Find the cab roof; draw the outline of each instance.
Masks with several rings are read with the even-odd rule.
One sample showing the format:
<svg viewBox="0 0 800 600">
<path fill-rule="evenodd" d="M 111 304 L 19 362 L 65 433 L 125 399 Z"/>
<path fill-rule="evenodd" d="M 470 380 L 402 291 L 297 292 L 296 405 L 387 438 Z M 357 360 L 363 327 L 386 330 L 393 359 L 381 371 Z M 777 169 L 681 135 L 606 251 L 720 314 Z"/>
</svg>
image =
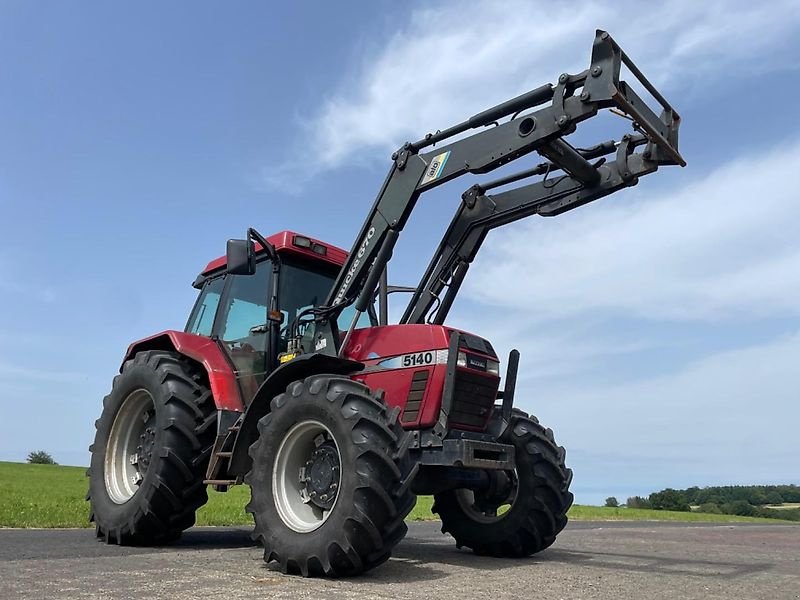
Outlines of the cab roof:
<svg viewBox="0 0 800 600">
<path fill-rule="evenodd" d="M 288 230 L 284 230 L 266 238 L 269 243 L 273 245 L 278 253 L 282 255 L 290 255 L 303 257 L 322 262 L 338 267 L 343 265 L 348 255 L 346 251 L 340 248 L 319 240 Z M 201 273 L 201 277 L 209 276 L 213 273 L 223 269 L 226 265 L 226 257 L 222 256 L 209 262 Z M 262 246 L 256 242 L 256 253 L 263 251 Z"/>
</svg>

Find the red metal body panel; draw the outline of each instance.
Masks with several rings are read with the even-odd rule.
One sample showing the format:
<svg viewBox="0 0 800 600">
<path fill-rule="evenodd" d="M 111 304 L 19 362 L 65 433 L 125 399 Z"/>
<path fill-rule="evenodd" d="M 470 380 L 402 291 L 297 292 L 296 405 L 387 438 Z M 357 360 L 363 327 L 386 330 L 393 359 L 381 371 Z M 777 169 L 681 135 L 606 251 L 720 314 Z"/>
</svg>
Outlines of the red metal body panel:
<svg viewBox="0 0 800 600">
<path fill-rule="evenodd" d="M 280 254 L 290 254 L 328 263 L 335 266 L 341 267 L 349 254 L 342 249 L 322 241 L 310 238 L 311 242 L 324 246 L 327 250 L 326 255 L 320 255 L 307 248 L 295 246 L 292 240 L 296 234 L 305 237 L 309 237 L 287 230 L 272 235 L 266 238 L 269 243 L 273 245 Z M 224 267 L 226 263 L 226 257 L 222 256 L 209 262 L 201 274 L 205 275 Z M 256 243 L 256 252 L 262 251 L 261 245 Z"/>
<path fill-rule="evenodd" d="M 352 375 L 353 379 L 364 383 L 372 389 L 384 389 L 387 405 L 405 408 L 415 372 L 428 371 L 428 381 L 417 416 L 410 419 L 403 414 L 400 421 L 405 429 L 427 428 L 434 425 L 439 417 L 446 373 L 446 364 L 442 361 L 433 364 L 407 367 L 378 365 L 383 361 L 403 355 L 447 350 L 452 329 L 443 326 L 411 324 L 364 328 L 354 331 L 345 353 L 346 358 L 363 362 L 366 366 L 364 371 Z M 218 409 L 244 412 L 245 406 L 233 369 L 224 353 L 214 341 L 206 337 L 173 330 L 169 330 L 135 342 L 129 346 L 125 356 L 126 361 L 140 351 L 153 350 L 177 351 L 197 361 L 206 369 L 215 403 Z M 474 371 L 490 379 L 497 385 L 500 378 L 483 372 Z M 494 357 L 470 350 L 470 353 L 494 360 Z M 484 427 L 462 427 L 481 431 Z M 461 370 L 472 371 L 472 369 L 458 367 Z"/>
<path fill-rule="evenodd" d="M 388 406 L 404 408 L 412 385 L 412 378 L 417 371 L 426 370 L 430 373 L 418 417 L 406 421 L 405 415 L 401 416 L 401 424 L 407 429 L 433 427 L 439 416 L 446 373 L 446 364 L 404 367 L 385 369 L 377 364 L 387 359 L 405 354 L 431 352 L 447 350 L 452 329 L 439 325 L 405 324 L 359 329 L 354 331 L 344 353 L 345 357 L 365 363 L 365 371 L 352 375 L 353 379 L 368 385 L 372 389 L 383 389 Z M 474 371 L 493 380 L 499 386 L 499 377 L 479 371 Z M 469 352 L 496 361 L 494 357 L 470 350 Z M 475 428 L 463 427 L 482 431 L 483 427 Z M 465 367 L 464 371 L 473 371 Z"/>
<path fill-rule="evenodd" d="M 356 374 L 352 378 L 363 383 L 374 390 L 380 389 L 384 390 L 386 403 L 391 407 L 405 408 L 414 373 L 421 370 L 428 370 L 430 374 L 427 387 L 424 395 L 421 410 L 416 418 L 411 419 L 401 413 L 401 424 L 406 429 L 419 429 L 433 426 L 438 419 L 441 406 L 441 402 L 446 370 L 446 365 L 438 365 L 431 367 L 413 367 L 397 370 L 389 370 Z"/>
<path fill-rule="evenodd" d="M 451 328 L 439 325 L 415 324 L 404 324 L 356 329 L 353 333 L 347 347 L 344 351 L 344 355 L 351 359 L 363 362 L 370 362 L 371 358 L 386 358 L 394 355 L 440 349 L 444 349 L 448 347 Z"/>
<path fill-rule="evenodd" d="M 243 412 L 244 406 L 232 367 L 223 352 L 216 343 L 208 337 L 172 330 L 168 330 L 132 343 L 128 348 L 123 362 L 127 360 L 140 351 L 153 350 L 173 350 L 185 355 L 202 364 L 208 373 L 209 381 L 214 400 L 218 409 Z"/>
</svg>

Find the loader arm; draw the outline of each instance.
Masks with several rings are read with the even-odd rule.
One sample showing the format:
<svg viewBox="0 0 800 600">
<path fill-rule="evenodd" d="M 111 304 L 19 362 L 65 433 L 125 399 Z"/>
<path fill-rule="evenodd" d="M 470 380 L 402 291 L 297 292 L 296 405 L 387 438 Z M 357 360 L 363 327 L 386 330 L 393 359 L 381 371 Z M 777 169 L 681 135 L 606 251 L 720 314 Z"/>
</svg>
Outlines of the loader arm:
<svg viewBox="0 0 800 600">
<path fill-rule="evenodd" d="M 398 238 L 421 194 L 467 173 L 478 174 L 486 173 L 536 151 L 569 176 L 557 181 L 554 190 L 547 190 L 552 208 L 540 207 L 539 214 L 563 212 L 559 203 L 583 203 L 625 187 L 606 181 L 613 174 L 626 182 L 634 182 L 636 175 L 655 170 L 660 165 L 686 165 L 677 148 L 680 117 L 606 32 L 597 30 L 589 68 L 577 75 L 561 74 L 556 85 L 546 84 L 482 112 L 457 125 L 405 145 L 393 155 L 393 164 L 323 307 L 315 308 L 314 351 L 337 355 L 345 347 L 358 319 L 370 302 Z M 599 168 L 562 138 L 575 131 L 577 124 L 596 115 L 602 108 L 614 108 L 628 116 L 641 136 L 645 151 L 609 168 Z M 619 76 L 623 64 L 660 105 L 661 113 L 658 117 Z M 356 311 L 343 340 L 339 335 L 336 319 L 343 308 L 354 303 Z M 426 152 L 420 151 L 477 128 L 482 130 Z M 519 193 L 529 197 L 537 191 L 521 187 Z M 524 112 L 545 104 L 534 112 Z M 510 120 L 498 122 L 510 114 Z M 524 203 L 517 199 L 508 202 Z"/>
<path fill-rule="evenodd" d="M 619 144 L 609 141 L 579 152 L 584 158 L 591 159 L 615 152 L 615 159 L 610 161 L 604 159 L 595 163 L 601 175 L 598 185 L 587 186 L 580 180 L 567 174 L 553 175 L 560 168 L 553 163 L 545 162 L 530 170 L 483 184 L 475 184 L 462 195 L 462 202 L 434 256 L 408 304 L 400 323 L 443 323 L 472 262 L 490 230 L 534 215 L 555 216 L 636 184 L 639 177 L 657 171 L 657 163 L 644 159 L 643 153 L 636 153 L 635 149 L 647 143 L 647 137 L 640 135 L 625 135 Z M 541 181 L 489 195 L 487 191 L 521 180 L 539 175 L 546 176 Z"/>
</svg>

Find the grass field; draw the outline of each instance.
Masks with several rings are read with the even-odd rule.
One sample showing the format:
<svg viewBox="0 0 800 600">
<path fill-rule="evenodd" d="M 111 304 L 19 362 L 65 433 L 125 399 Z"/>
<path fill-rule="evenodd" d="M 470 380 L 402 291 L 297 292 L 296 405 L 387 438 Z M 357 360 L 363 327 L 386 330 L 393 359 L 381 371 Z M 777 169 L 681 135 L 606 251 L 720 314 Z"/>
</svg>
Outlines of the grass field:
<svg viewBox="0 0 800 600">
<path fill-rule="evenodd" d="M 796 509 L 800 508 L 800 503 L 782 503 L 784 504 L 777 505 L 771 504 L 765 505 L 765 508 L 776 510 L 787 510 Z"/>
<path fill-rule="evenodd" d="M 85 468 L 0 462 L 0 527 L 29 527 L 48 528 L 88 526 L 88 504 L 85 500 L 87 481 Z M 725 515 L 586 506 L 576 505 L 569 512 L 570 519 L 579 520 L 692 521 L 697 522 L 759 522 L 774 523 L 782 521 Z M 240 485 L 225 493 L 209 492 L 209 503 L 198 512 L 197 525 L 226 525 L 251 524 L 251 517 L 243 509 L 249 498 L 249 488 Z M 431 497 L 419 497 L 415 508 L 409 516 L 409 520 L 424 520 L 434 518 L 430 510 L 432 501 Z"/>
</svg>

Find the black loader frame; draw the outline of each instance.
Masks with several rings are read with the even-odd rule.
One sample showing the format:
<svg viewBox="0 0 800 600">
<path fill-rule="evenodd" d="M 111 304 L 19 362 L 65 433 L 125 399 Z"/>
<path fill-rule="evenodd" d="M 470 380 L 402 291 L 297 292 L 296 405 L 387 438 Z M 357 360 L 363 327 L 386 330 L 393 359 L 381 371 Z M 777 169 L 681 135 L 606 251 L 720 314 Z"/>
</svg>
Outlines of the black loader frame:
<svg viewBox="0 0 800 600">
<path fill-rule="evenodd" d="M 212 482 L 222 485 L 240 481 L 250 462 L 246 450 L 256 437 L 255 424 L 268 409 L 269 399 L 284 388 L 291 370 L 291 379 L 323 371 L 311 367 L 322 359 L 328 372 L 356 372 L 363 366 L 341 356 L 361 315 L 370 307 L 376 295 L 380 296 L 380 324 L 386 324 L 387 294 L 399 290 L 413 293 L 400 323 L 443 323 L 471 264 L 490 230 L 534 215 L 555 216 L 638 183 L 639 177 L 655 172 L 661 165 L 686 165 L 678 150 L 679 116 L 606 31 L 597 30 L 589 68 L 575 75 L 561 74 L 556 85 L 546 84 L 473 116 L 463 122 L 405 145 L 392 155 L 393 164 L 324 305 L 300 314 L 290 326 L 299 342 L 300 322 L 314 320 L 314 351 L 277 368 L 267 379 L 238 426 L 227 473 L 236 479 Z M 386 286 L 386 271 L 393 249 L 421 194 L 465 174 L 486 174 L 535 151 L 547 160 L 538 165 L 486 183 L 474 185 L 463 193 L 461 204 L 418 285 L 414 289 Z M 577 125 L 607 108 L 631 120 L 633 133 L 586 148 L 574 148 L 563 138 L 576 131 Z M 431 431 L 414 431 L 414 449 L 432 445 L 442 452 L 449 398 L 444 394 L 440 420 Z M 504 423 L 510 418 L 519 354 L 511 352 L 504 390 L 499 393 L 503 400 Z M 657 115 L 620 76 L 623 65 L 661 107 Z M 356 312 L 343 337 L 340 333 L 336 319 L 344 308 L 354 303 Z M 453 453 L 459 460 L 470 453 L 469 441 L 451 442 Z M 426 152 L 422 151 L 478 127 L 482 130 Z M 541 180 L 490 194 L 492 190 L 537 177 Z M 434 464 L 441 459 L 420 455 L 421 464 Z M 221 471 L 212 459 L 208 475 Z"/>
<path fill-rule="evenodd" d="M 638 178 L 657 170 L 660 165 L 686 165 L 677 148 L 680 117 L 605 30 L 597 30 L 589 68 L 577 75 L 561 74 L 556 85 L 546 84 L 484 111 L 459 124 L 405 145 L 392 155 L 393 165 L 324 306 L 314 309 L 316 349 L 326 354 L 341 355 L 360 316 L 370 303 L 396 243 L 421 194 L 467 173 L 482 175 L 535 151 L 548 160 L 533 168 L 466 190 L 460 207 L 403 316 L 401 323 L 443 322 L 469 266 L 489 230 L 535 214 L 546 216 L 557 215 L 638 183 Z M 574 132 L 579 124 L 606 107 L 615 110 L 631 119 L 635 133 L 585 149 L 576 149 L 562 138 Z M 658 116 L 619 75 L 623 64 L 660 106 Z M 336 318 L 343 308 L 355 302 L 356 314 L 343 339 L 338 334 Z M 487 196 L 486 191 L 543 174 L 545 180 Z M 483 130 L 425 153 L 420 151 L 481 126 Z M 550 102 L 548 106 L 529 113 L 524 112 Z M 500 124 L 499 119 L 512 115 L 509 120 Z M 550 177 L 560 170 L 563 176 Z"/>
</svg>

